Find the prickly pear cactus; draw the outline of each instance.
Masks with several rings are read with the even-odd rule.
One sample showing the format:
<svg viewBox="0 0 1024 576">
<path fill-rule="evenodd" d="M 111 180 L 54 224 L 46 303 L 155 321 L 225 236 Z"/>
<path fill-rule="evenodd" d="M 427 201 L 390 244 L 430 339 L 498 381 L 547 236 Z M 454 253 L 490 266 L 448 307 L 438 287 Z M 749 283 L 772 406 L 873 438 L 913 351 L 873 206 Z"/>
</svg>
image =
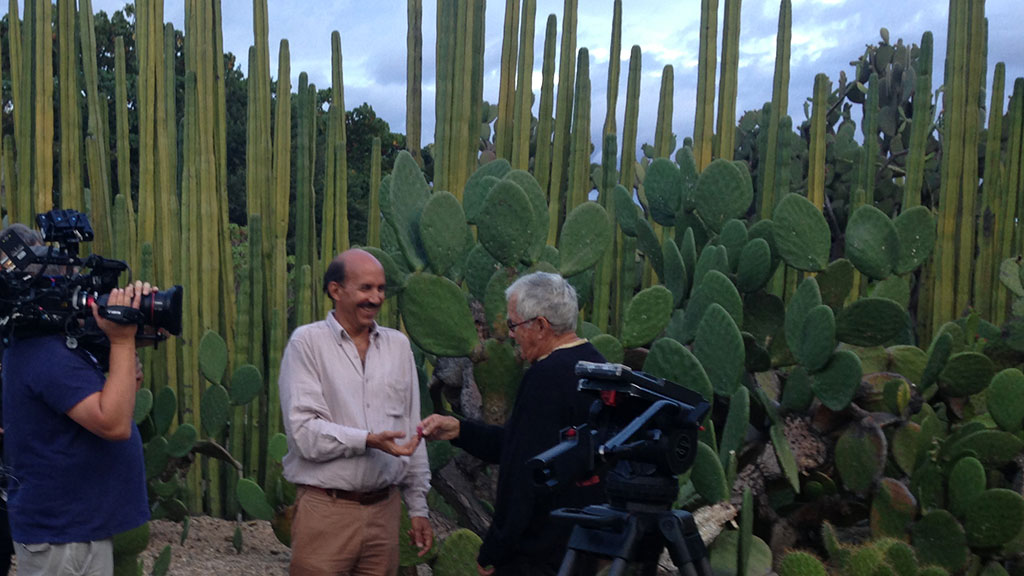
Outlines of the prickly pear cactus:
<svg viewBox="0 0 1024 576">
<path fill-rule="evenodd" d="M 568 278 L 590 268 L 597 263 L 611 242 L 613 228 L 606 211 L 597 203 L 586 202 L 573 209 L 567 216 L 559 237 L 558 249 L 561 259 L 560 273 L 564 277 Z"/>
<path fill-rule="evenodd" d="M 694 197 L 697 212 L 711 230 L 718 232 L 729 219 L 741 218 L 745 215 L 753 200 L 753 189 L 750 179 L 745 177 L 735 163 L 722 159 L 715 159 L 700 173 Z"/>
<path fill-rule="evenodd" d="M 815 272 L 822 270 L 828 265 L 831 240 L 831 232 L 822 212 L 807 199 L 797 194 L 788 194 L 777 206 L 772 217 L 773 225 L 773 240 L 781 258 L 790 266 L 799 270 Z"/>
<path fill-rule="evenodd" d="M 419 273 L 410 276 L 405 289 L 399 297 L 399 307 L 409 336 L 420 348 L 429 353 L 447 357 L 468 356 L 479 342 L 475 325 L 464 294 L 458 286 L 446 278 L 429 274 Z"/>
</svg>

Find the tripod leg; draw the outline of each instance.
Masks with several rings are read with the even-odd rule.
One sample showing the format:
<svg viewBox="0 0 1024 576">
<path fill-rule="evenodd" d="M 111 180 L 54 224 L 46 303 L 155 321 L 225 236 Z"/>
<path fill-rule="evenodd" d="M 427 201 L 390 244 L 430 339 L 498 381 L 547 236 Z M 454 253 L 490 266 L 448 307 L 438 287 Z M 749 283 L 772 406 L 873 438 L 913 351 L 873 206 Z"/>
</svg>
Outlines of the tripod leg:
<svg viewBox="0 0 1024 576">
<path fill-rule="evenodd" d="M 577 551 L 572 549 L 568 549 L 558 572 L 558 576 L 571 576 L 573 572 L 574 566 L 576 561 Z"/>
<path fill-rule="evenodd" d="M 620 576 L 624 575 L 627 567 L 627 563 L 626 559 L 622 558 L 615 558 L 608 572 L 608 576 Z"/>
<path fill-rule="evenodd" d="M 674 516 L 668 516 L 661 519 L 659 523 L 659 528 L 665 540 L 666 545 L 671 557 L 679 572 L 680 576 L 710 576 L 710 571 L 702 575 L 698 570 L 698 565 L 703 569 L 707 563 L 705 555 L 697 554 L 695 558 L 688 546 L 683 534 L 681 520 Z"/>
</svg>

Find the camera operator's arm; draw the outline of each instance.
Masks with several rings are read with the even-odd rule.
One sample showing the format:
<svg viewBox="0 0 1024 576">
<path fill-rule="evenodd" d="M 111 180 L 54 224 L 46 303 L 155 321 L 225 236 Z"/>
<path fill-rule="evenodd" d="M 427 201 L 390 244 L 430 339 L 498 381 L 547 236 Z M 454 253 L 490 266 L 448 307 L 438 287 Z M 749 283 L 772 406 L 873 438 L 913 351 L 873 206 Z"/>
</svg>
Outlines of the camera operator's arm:
<svg viewBox="0 0 1024 576">
<path fill-rule="evenodd" d="M 136 380 L 135 376 L 136 354 L 135 338 L 137 326 L 133 324 L 119 324 L 100 317 L 97 306 L 94 302 L 92 306 L 95 320 L 110 342 L 109 371 L 102 390 L 86 397 L 67 412 L 69 417 L 94 434 L 108 440 L 124 440 L 130 438 L 132 431 L 132 419 L 135 401 Z M 128 306 L 139 308 L 142 295 L 151 293 L 151 285 L 138 281 L 122 289 L 114 289 L 110 294 L 106 306 Z"/>
<path fill-rule="evenodd" d="M 421 421 L 419 428 L 421 436 L 428 441 L 445 440 L 451 441 L 453 445 L 463 449 L 475 457 L 492 464 L 499 463 L 501 457 L 504 435 L 504 428 L 472 420 L 461 420 L 448 416 L 433 414 Z"/>
</svg>

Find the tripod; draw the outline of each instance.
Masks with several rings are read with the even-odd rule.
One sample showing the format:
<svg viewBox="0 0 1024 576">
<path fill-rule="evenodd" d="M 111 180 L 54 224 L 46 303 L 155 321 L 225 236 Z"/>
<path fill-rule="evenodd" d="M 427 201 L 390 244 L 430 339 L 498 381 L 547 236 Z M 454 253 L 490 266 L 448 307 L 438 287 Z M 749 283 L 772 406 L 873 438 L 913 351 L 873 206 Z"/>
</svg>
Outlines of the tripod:
<svg viewBox="0 0 1024 576">
<path fill-rule="evenodd" d="M 629 562 L 638 561 L 642 563 L 641 575 L 656 576 L 658 566 L 658 558 L 665 547 L 681 576 L 711 576 L 712 572 L 705 547 L 692 516 L 688 511 L 670 509 L 678 487 L 675 477 L 624 479 L 607 487 L 613 504 L 592 506 L 581 509 L 561 509 L 553 512 L 551 517 L 575 523 L 558 576 L 571 576 L 579 554 L 585 553 L 614 558 L 608 576 L 622 576 Z M 620 496 L 628 496 L 630 500 L 620 501 L 612 495 L 616 493 Z M 669 498 L 652 498 L 658 492 Z"/>
</svg>

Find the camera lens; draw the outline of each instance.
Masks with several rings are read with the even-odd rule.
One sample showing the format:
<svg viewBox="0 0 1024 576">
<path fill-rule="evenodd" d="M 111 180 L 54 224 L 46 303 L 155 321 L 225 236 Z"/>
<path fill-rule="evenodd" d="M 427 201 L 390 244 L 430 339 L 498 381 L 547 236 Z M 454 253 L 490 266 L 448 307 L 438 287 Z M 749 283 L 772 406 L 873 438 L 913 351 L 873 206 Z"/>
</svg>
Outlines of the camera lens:
<svg viewBox="0 0 1024 576">
<path fill-rule="evenodd" d="M 162 328 L 174 335 L 180 335 L 182 328 L 182 311 L 183 289 L 181 285 L 176 285 L 168 290 L 162 290 L 142 297 L 140 308 L 147 319 L 146 324 L 158 328 Z"/>
</svg>

